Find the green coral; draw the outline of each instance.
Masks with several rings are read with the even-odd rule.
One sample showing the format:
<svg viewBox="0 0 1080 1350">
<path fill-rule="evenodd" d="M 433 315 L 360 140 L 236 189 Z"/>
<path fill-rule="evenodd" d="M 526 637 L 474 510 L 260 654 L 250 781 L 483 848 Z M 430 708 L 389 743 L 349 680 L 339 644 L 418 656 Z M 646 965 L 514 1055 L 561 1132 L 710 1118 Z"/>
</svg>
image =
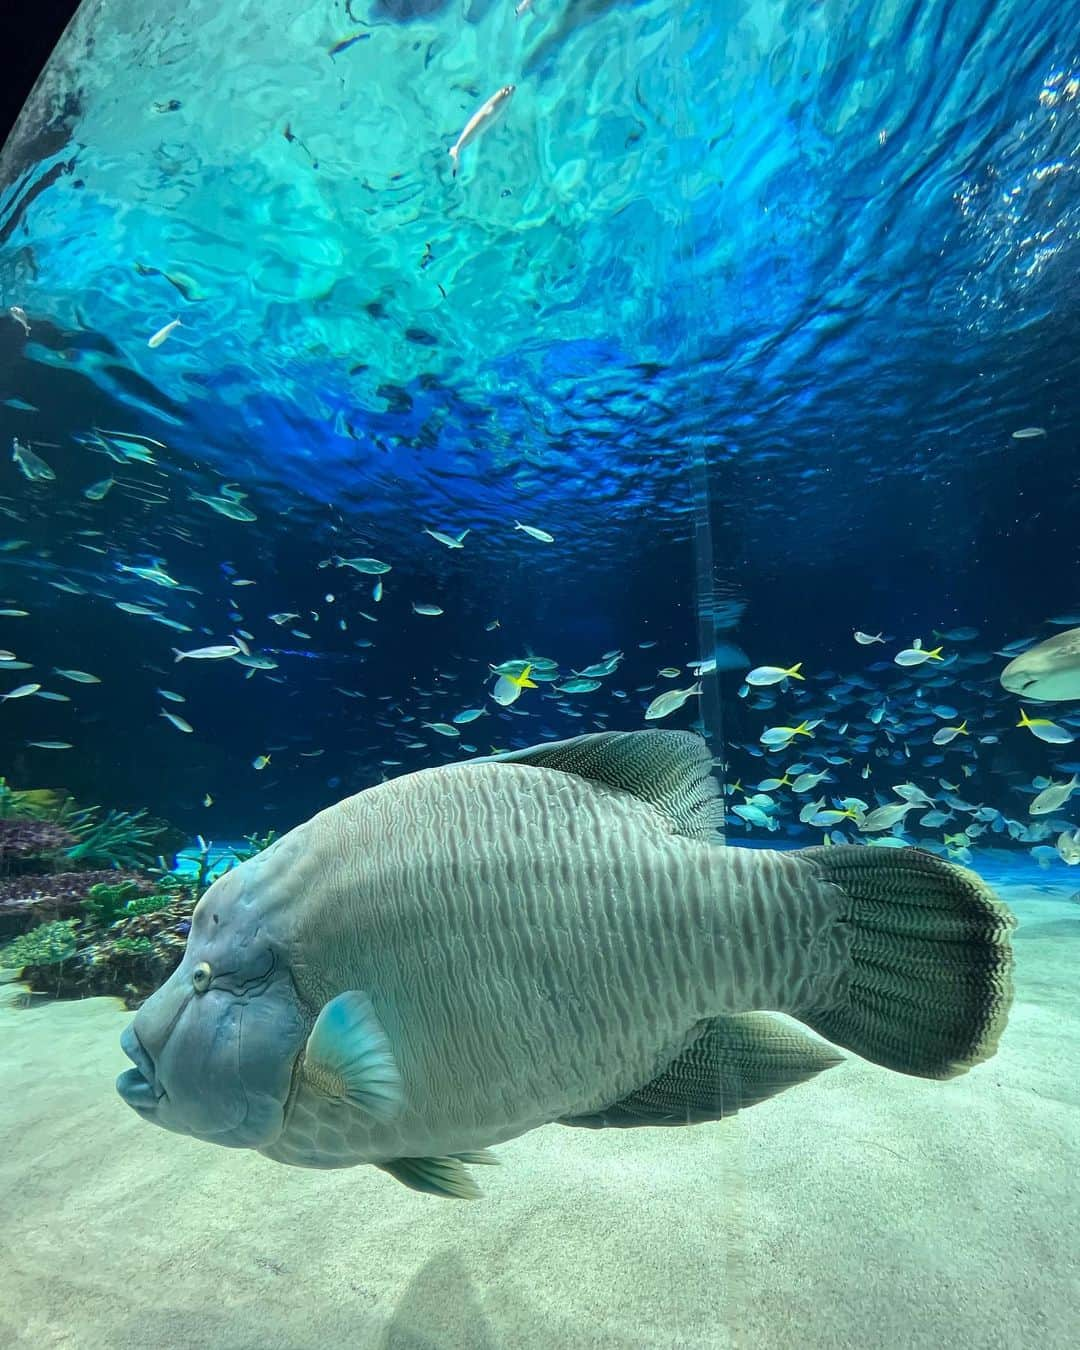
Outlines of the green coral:
<svg viewBox="0 0 1080 1350">
<path fill-rule="evenodd" d="M 6 778 L 0 776 L 0 819 L 20 819 L 57 820 L 66 795 L 61 791 L 47 789 L 22 791 L 13 789 L 8 785 Z"/>
<path fill-rule="evenodd" d="M 144 808 L 134 813 L 112 809 L 101 820 L 92 819 L 97 808 L 88 808 L 78 814 L 86 817 L 75 831 L 79 836 L 79 842 L 67 851 L 67 858 L 79 863 L 123 867 L 147 866 L 156 857 L 156 843 L 165 827 L 151 820 Z M 69 830 L 73 828 L 70 820 L 64 820 L 64 824 Z"/>
<path fill-rule="evenodd" d="M 175 891 L 173 894 L 159 893 L 137 897 L 128 901 L 124 905 L 121 912 L 121 917 L 133 917 L 151 913 L 164 908 L 173 902 L 176 897 Z"/>
<path fill-rule="evenodd" d="M 128 905 L 140 897 L 140 888 L 136 882 L 128 879 L 117 883 L 100 883 L 91 887 L 83 904 L 83 909 L 101 924 L 108 924 L 113 922 L 124 914 Z"/>
<path fill-rule="evenodd" d="M 74 928 L 76 920 L 68 919 L 43 924 L 16 938 L 0 949 L 0 967 L 20 969 L 26 967 L 60 963 L 75 954 L 76 946 Z"/>
<path fill-rule="evenodd" d="M 65 856 L 76 863 L 87 866 L 139 867 L 149 865 L 157 855 L 156 845 L 166 826 L 152 820 L 144 808 L 134 812 L 111 809 L 103 817 L 99 806 L 79 807 L 67 792 L 55 789 L 13 790 L 4 778 L 0 776 L 0 819 L 32 819 L 53 821 L 75 836 L 77 842 L 66 850 Z"/>
<path fill-rule="evenodd" d="M 245 861 L 267 849 L 277 838 L 277 832 L 272 829 L 262 836 L 252 833 L 244 837 L 248 847 L 232 851 L 239 861 Z"/>
<path fill-rule="evenodd" d="M 83 909 L 100 924 L 107 925 L 123 919 L 144 915 L 163 909 L 173 902 L 181 892 L 181 887 L 162 885 L 161 891 L 148 895 L 142 894 L 138 883 L 129 878 L 116 883 L 100 883 L 91 887 L 83 904 Z"/>
<path fill-rule="evenodd" d="M 114 953 L 140 957 L 152 956 L 154 950 L 153 943 L 149 938 L 141 936 L 139 937 L 122 937 L 115 940 L 111 945 L 111 949 Z"/>
</svg>

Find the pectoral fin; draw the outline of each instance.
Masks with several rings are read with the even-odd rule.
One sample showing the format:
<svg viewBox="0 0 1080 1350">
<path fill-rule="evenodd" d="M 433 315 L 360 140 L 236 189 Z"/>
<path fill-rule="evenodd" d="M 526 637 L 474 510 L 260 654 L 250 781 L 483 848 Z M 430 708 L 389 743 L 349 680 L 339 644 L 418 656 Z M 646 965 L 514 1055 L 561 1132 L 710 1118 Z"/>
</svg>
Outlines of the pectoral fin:
<svg viewBox="0 0 1080 1350">
<path fill-rule="evenodd" d="M 327 1096 L 345 1100 L 383 1120 L 394 1119 L 404 1104 L 403 1082 L 388 1040 L 367 994 L 351 989 L 334 998 L 322 1008 L 307 1042 L 302 1073 L 306 1083 Z"/>
<path fill-rule="evenodd" d="M 616 1103 L 593 1113 L 563 1118 L 557 1123 L 588 1128 L 683 1125 L 722 1119 L 745 1107 L 754 1105 L 843 1061 L 833 1049 L 778 1019 L 760 1012 L 712 1019 L 702 1024 L 701 1034 L 658 1077 Z"/>
<path fill-rule="evenodd" d="M 422 1193 L 448 1198 L 469 1199 L 481 1198 L 482 1193 L 467 1171 L 464 1164 L 490 1165 L 499 1163 L 497 1157 L 486 1149 L 443 1157 L 423 1157 L 401 1158 L 377 1165 L 383 1170 L 408 1187 Z"/>
</svg>

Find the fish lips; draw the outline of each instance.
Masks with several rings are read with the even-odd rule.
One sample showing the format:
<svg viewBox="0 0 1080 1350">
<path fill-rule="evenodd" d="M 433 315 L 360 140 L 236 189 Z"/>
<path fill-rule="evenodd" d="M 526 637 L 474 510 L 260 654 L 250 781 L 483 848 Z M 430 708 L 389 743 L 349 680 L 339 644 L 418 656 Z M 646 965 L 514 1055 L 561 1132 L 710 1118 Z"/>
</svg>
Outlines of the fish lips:
<svg viewBox="0 0 1080 1350">
<path fill-rule="evenodd" d="M 137 1067 L 126 1070 L 117 1077 L 116 1084 L 117 1091 L 125 1103 L 144 1116 L 155 1111 L 164 1092 L 157 1083 L 153 1062 L 140 1041 L 133 1025 L 128 1025 L 121 1037 L 121 1048 Z"/>
<path fill-rule="evenodd" d="M 277 975 L 262 992 L 246 1000 L 222 988 L 201 996 L 191 995 L 183 967 L 145 1003 L 121 1037 L 121 1047 L 135 1065 L 116 1079 L 117 1094 L 143 1118 L 165 1129 L 229 1147 L 258 1149 L 273 1141 L 281 1131 L 296 1058 L 305 1041 L 310 1021 L 299 1005 L 287 975 Z"/>
</svg>

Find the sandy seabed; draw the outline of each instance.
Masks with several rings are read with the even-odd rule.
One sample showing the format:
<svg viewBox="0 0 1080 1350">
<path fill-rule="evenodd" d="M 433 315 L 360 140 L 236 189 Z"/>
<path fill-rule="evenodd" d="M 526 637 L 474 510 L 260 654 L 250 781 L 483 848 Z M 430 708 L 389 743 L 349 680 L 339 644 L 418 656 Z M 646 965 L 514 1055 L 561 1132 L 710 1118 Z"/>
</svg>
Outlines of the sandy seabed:
<svg viewBox="0 0 1080 1350">
<path fill-rule="evenodd" d="M 60 1003 L 27 998 L 21 985 L 0 986 L 0 1345 L 21 1348 L 258 1350 L 552 1347 L 935 1347 L 1072 1347 L 1080 1324 L 1080 909 L 1069 874 L 1059 868 L 1050 885 L 994 881 L 1017 915 L 1017 1000 L 998 1056 L 960 1079 L 942 1084 L 898 1076 L 853 1058 L 814 1081 L 723 1123 L 681 1130 L 587 1131 L 550 1126 L 498 1148 L 503 1167 L 477 1169 L 486 1196 L 471 1204 L 416 1195 L 373 1168 L 309 1173 L 167 1133 L 141 1122 L 114 1093 L 113 1079 L 127 1064 L 117 1042 L 129 1014 L 113 999 Z"/>
</svg>

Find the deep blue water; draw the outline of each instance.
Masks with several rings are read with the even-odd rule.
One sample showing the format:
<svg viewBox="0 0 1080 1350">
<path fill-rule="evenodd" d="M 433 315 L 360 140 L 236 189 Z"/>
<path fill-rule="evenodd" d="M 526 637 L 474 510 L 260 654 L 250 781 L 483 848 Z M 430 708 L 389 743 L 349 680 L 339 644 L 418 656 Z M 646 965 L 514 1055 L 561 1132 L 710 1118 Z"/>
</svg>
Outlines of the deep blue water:
<svg viewBox="0 0 1080 1350">
<path fill-rule="evenodd" d="M 903 781 L 997 811 L 984 841 L 1029 851 L 1036 779 L 1067 779 L 1080 751 L 1035 741 L 997 681 L 1002 644 L 1048 636 L 1080 611 L 1080 185 L 1080 51 L 1070 7 L 1051 4 L 572 4 L 428 6 L 231 4 L 125 3 L 84 6 L 0 160 L 0 540 L 25 542 L 0 555 L 0 617 L 0 645 L 33 668 L 2 672 L 6 690 L 36 680 L 71 703 L 28 697 L 0 705 L 0 767 L 17 786 L 65 785 L 82 799 L 154 810 L 192 834 L 223 838 L 290 824 L 383 777 L 476 751 L 641 724 L 646 706 L 712 649 L 712 614 L 746 656 L 659 726 L 704 726 L 729 783 L 753 784 L 797 762 L 842 756 L 820 793 L 879 804 Z M 492 664 L 537 655 L 557 660 L 564 678 L 617 649 L 626 659 L 589 694 L 526 691 L 510 711 L 491 703 Z M 225 642 L 239 629 L 278 666 L 251 675 L 231 661 L 172 661 L 172 650 Z M 501 119 L 465 150 L 455 179 L 446 153 L 473 112 L 505 81 L 518 86 Z M 891 663 L 901 646 L 962 626 L 979 630 L 913 674 Z M 732 837 L 796 843 L 822 837 L 796 821 L 800 801 L 779 791 L 775 833 L 733 824 Z M 750 665 L 800 662 L 807 679 L 763 697 L 738 694 Z M 154 438 L 153 461 L 118 462 L 87 443 L 94 427 Z M 759 732 L 824 714 L 813 738 L 762 760 Z M 229 520 L 189 494 L 215 495 L 234 483 L 257 520 Z M 56 480 L 30 483 L 6 451 L 15 436 L 51 466 Z M 379 603 L 370 576 L 324 562 L 336 555 L 389 562 Z M 486 713 L 453 740 L 421 726 L 476 706 Z M 186 590 L 161 588 L 118 569 L 158 559 Z M 945 827 L 908 833 L 937 847 L 969 821 L 962 809 Z M 965 718 L 974 734 L 937 750 L 932 731 Z M 1078 819 L 1074 802 L 1046 821 L 1045 848 Z M 189 633 L 116 609 L 116 602 L 151 605 Z M 1041 710 L 1080 736 L 1078 703 Z M 53 666 L 91 671 L 101 685 L 57 681 Z M 459 551 L 421 532 L 471 530 Z M 183 324 L 155 349 L 147 339 L 177 316 Z M 550 532 L 550 545 L 514 529 L 515 520 Z M 891 639 L 861 648 L 854 628 Z M 112 475 L 104 501 L 83 494 Z"/>
</svg>

